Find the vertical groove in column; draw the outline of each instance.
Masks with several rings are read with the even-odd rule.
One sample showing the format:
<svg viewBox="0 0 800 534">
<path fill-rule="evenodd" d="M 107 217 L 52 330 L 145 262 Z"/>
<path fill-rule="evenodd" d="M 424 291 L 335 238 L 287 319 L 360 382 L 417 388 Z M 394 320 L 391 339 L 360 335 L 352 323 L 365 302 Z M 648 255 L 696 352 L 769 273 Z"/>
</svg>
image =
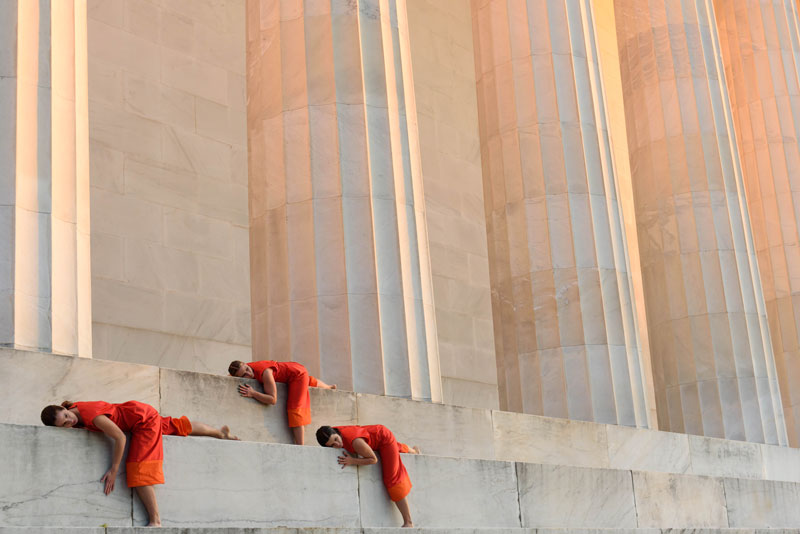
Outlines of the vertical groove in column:
<svg viewBox="0 0 800 534">
<path fill-rule="evenodd" d="M 738 152 L 735 145 L 727 91 L 718 62 L 719 43 L 710 0 L 694 4 L 665 0 L 643 3 L 632 0 L 616 0 L 615 4 L 633 178 L 639 241 L 661 429 L 697 434 L 770 443 L 785 443 L 779 406 L 775 407 L 774 363 L 764 315 L 760 281 L 756 273 L 748 211 L 744 203 Z"/>
<path fill-rule="evenodd" d="M 793 446 L 800 444 L 800 394 L 800 341 L 798 331 L 797 295 L 800 291 L 800 285 L 793 275 L 800 266 L 799 219 L 795 212 L 800 198 L 800 127 L 798 61 L 800 57 L 800 37 L 797 4 L 790 0 L 755 2 L 747 0 L 733 0 L 729 2 L 714 2 L 715 19 L 719 28 L 722 57 L 730 93 L 733 121 L 742 162 L 742 170 L 766 309 L 789 442 Z"/>
<path fill-rule="evenodd" d="M 530 2 L 524 3 L 501 0 L 472 0 L 481 142 L 493 302 L 502 408 L 517 411 L 609 423 L 647 426 L 639 339 L 633 317 L 629 271 L 611 158 L 590 4 L 581 0 Z"/>
<path fill-rule="evenodd" d="M 250 17 L 258 17 L 259 24 L 249 23 L 248 66 L 252 270 L 254 293 L 254 351 L 304 362 L 327 381 L 362 392 L 441 400 L 438 365 L 432 309 L 427 247 L 418 237 L 425 236 L 423 207 L 414 201 L 420 179 L 418 154 L 414 162 L 411 145 L 418 142 L 415 122 L 408 121 L 407 104 L 413 97 L 413 85 L 408 88 L 401 42 L 408 34 L 399 31 L 398 14 L 406 5 L 395 0 L 334 1 L 329 3 L 276 3 L 254 0 L 247 3 Z M 275 354 L 274 338 L 283 339 L 284 354 Z M 276 285 L 288 283 L 285 300 Z M 281 165 L 268 162 L 276 153 L 281 154 Z M 280 85 L 277 97 L 269 84 Z"/>
</svg>

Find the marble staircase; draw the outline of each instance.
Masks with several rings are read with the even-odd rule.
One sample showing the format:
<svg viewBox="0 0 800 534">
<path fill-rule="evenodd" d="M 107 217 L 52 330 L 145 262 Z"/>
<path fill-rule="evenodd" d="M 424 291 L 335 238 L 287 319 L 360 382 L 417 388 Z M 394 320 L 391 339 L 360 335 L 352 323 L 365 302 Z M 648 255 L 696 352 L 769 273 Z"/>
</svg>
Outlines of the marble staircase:
<svg viewBox="0 0 800 534">
<path fill-rule="evenodd" d="M 140 400 L 155 405 L 166 415 L 184 415 L 212 424 L 228 423 L 246 441 L 226 442 L 204 438 L 165 437 L 165 483 L 157 492 L 164 526 L 192 527 L 186 533 L 225 532 L 224 528 L 256 528 L 251 532 L 303 532 L 380 533 L 400 523 L 399 515 L 386 496 L 377 466 L 341 469 L 336 462 L 337 451 L 316 446 L 312 431 L 320 424 L 387 424 L 403 442 L 421 446 L 425 455 L 403 457 L 415 487 L 409 497 L 415 524 L 440 532 L 531 532 L 537 529 L 668 529 L 702 528 L 717 531 L 800 527 L 800 450 L 772 446 L 420 402 L 339 391 L 312 390 L 314 422 L 307 430 L 307 447 L 290 446 L 284 406 L 265 407 L 237 395 L 236 386 L 242 379 L 115 362 L 83 359 L 0 348 L 0 458 L 0 533 L 33 532 L 24 526 L 55 534 L 58 527 L 107 527 L 110 534 L 133 532 L 122 528 L 145 523 L 145 513 L 121 477 L 113 494 L 104 497 L 99 481 L 109 462 L 110 450 L 103 435 L 41 426 L 38 414 L 43 405 L 69 399 Z"/>
</svg>

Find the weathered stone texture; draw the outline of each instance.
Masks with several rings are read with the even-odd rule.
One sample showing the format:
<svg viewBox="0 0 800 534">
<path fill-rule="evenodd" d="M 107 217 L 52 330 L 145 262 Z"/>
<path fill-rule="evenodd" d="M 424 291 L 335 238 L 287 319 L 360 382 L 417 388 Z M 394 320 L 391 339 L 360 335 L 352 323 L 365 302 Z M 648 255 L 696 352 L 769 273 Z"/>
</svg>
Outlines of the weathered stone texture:
<svg viewBox="0 0 800 534">
<path fill-rule="evenodd" d="M 249 253 L 246 151 L 245 38 L 245 0 L 152 3 L 145 1 L 89 2 L 89 56 L 92 216 L 96 223 L 92 229 L 92 267 L 94 340 L 98 357 L 209 372 L 222 372 L 232 359 L 249 359 L 251 342 Z"/>
</svg>

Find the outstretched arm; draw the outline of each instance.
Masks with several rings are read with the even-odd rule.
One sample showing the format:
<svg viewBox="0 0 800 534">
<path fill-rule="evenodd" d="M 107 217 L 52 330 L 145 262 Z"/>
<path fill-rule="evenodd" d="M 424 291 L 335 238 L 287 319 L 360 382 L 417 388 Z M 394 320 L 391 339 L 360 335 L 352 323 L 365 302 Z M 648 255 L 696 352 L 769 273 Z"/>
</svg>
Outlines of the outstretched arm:
<svg viewBox="0 0 800 534">
<path fill-rule="evenodd" d="M 126 442 L 126 436 L 118 426 L 105 415 L 98 415 L 93 421 L 94 425 L 106 435 L 114 440 L 114 447 L 112 455 L 112 464 L 110 468 L 101 479 L 105 484 L 104 491 L 106 495 L 113 491 L 116 479 L 122 459 Z"/>
<path fill-rule="evenodd" d="M 363 438 L 356 438 L 353 442 L 353 448 L 355 451 L 361 458 L 354 457 L 347 454 L 346 452 L 338 458 L 338 462 L 343 468 L 349 465 L 371 465 L 377 463 L 377 457 L 371 448 Z"/>
<path fill-rule="evenodd" d="M 239 388 L 240 395 L 246 397 L 253 398 L 263 404 L 269 405 L 273 405 L 276 403 L 277 393 L 277 389 L 272 369 L 267 369 L 263 372 L 262 379 L 264 393 L 259 392 L 248 385 L 240 385 Z"/>
</svg>

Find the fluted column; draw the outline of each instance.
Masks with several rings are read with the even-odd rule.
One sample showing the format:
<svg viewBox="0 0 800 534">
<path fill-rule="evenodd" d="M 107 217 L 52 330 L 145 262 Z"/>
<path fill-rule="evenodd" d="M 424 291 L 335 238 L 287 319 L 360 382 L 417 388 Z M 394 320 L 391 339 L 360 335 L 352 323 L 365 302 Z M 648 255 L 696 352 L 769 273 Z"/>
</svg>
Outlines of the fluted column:
<svg viewBox="0 0 800 534">
<path fill-rule="evenodd" d="M 789 441 L 792 446 L 800 444 L 800 311 L 797 307 L 800 303 L 800 239 L 800 217 L 795 211 L 800 200 L 800 71 L 800 25 L 797 1 L 714 0 L 714 4 L 726 77 L 729 89 L 737 140 L 742 162 L 744 182 L 778 374 Z"/>
<path fill-rule="evenodd" d="M 535 414 L 635 426 L 648 426 L 639 337 L 633 305 L 628 255 L 610 143 L 590 0 L 472 0 L 484 189 L 501 408 Z"/>
<path fill-rule="evenodd" d="M 0 344 L 88 356 L 92 353 L 89 223 L 88 108 L 87 75 L 86 0 L 11 0 L 0 3 L 0 38 L 3 52 L 0 56 L 0 116 L 2 120 L 0 139 L 0 208 L 2 215 L 0 242 L 0 291 L 4 296 L 0 311 Z"/>
<path fill-rule="evenodd" d="M 735 143 L 730 105 L 719 53 L 720 44 L 711 0 L 685 2 L 674 0 L 615 0 L 616 16 L 639 241 L 660 427 L 664 430 L 769 443 L 787 443 L 777 379 L 742 179 L 739 152 Z"/>
<path fill-rule="evenodd" d="M 330 2 L 276 2 L 272 0 L 248 0 L 248 116 L 253 342 L 254 356 L 298 360 L 325 380 L 356 391 L 435 400 L 442 400 L 417 131 L 404 0 L 334 0 Z"/>
</svg>

